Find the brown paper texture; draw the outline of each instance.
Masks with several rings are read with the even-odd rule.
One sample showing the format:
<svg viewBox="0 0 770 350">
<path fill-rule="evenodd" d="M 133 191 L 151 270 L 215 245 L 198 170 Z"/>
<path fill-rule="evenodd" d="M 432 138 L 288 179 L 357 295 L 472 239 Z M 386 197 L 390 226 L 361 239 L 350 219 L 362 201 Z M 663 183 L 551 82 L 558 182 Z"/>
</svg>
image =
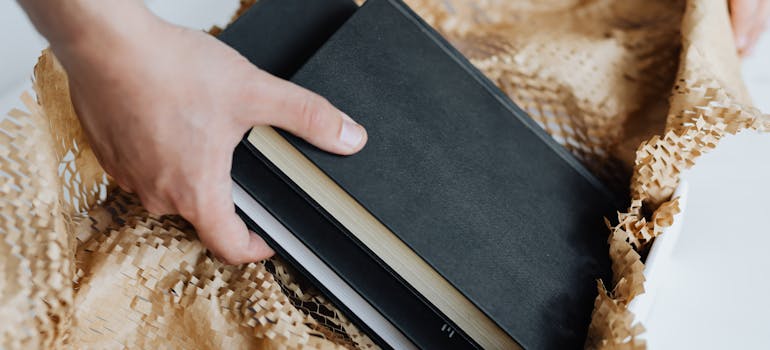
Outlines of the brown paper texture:
<svg viewBox="0 0 770 350">
<path fill-rule="evenodd" d="M 330 348 L 375 348 L 372 342 L 280 259 L 234 267 L 221 265 L 200 245 L 191 226 L 177 216 L 149 216 L 134 196 L 118 191 L 97 163 L 79 125 L 70 100 L 66 75 L 48 50 L 35 66 L 35 101 L 29 94 L 22 97 L 27 110 L 14 110 L 0 126 L 0 209 L 0 347 L 10 349 L 47 348 L 255 348 L 275 349 Z M 714 148 L 723 136 L 745 129 L 767 130 L 770 121 L 753 107 L 742 83 L 725 0 L 536 1 L 482 0 L 412 0 L 407 2 L 456 46 L 547 131 L 613 187 L 630 193 L 629 208 L 608 221 L 608 231 L 595 233 L 607 236 L 613 271 L 613 281 L 597 281 L 598 294 L 586 346 L 592 349 L 643 349 L 646 345 L 635 337 L 644 331 L 642 326 L 631 327 L 633 318 L 626 305 L 643 291 L 643 255 L 653 239 L 664 231 L 680 208 L 671 196 L 682 171 L 692 166 L 700 155 Z M 243 0 L 241 12 L 255 1 Z"/>
<path fill-rule="evenodd" d="M 226 266 L 213 259 L 198 241 L 192 227 L 178 216 L 151 216 L 141 206 L 137 198 L 113 187 L 97 162 L 83 135 L 70 101 L 66 75 L 50 52 L 45 51 L 35 68 L 36 101 L 26 94 L 22 97 L 28 111 L 13 110 L 0 127 L 2 139 L 0 161 L 2 197 L 0 264 L 4 273 L 0 275 L 0 347 L 11 349 L 46 348 L 187 348 L 209 349 L 230 348 L 312 348 L 327 349 L 345 347 L 372 348 L 371 340 L 359 332 L 317 292 L 295 281 L 292 273 L 279 259 L 240 266 Z"/>
</svg>

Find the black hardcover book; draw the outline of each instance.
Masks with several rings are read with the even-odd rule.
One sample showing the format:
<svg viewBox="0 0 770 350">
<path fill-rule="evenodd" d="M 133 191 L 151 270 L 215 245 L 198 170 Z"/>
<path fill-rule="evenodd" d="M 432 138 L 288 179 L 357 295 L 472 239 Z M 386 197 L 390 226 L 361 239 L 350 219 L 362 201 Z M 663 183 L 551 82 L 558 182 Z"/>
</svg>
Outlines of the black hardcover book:
<svg viewBox="0 0 770 350">
<path fill-rule="evenodd" d="M 583 344 L 596 291 L 594 280 L 611 276 L 603 217 L 614 210 L 614 198 L 580 163 L 552 139 L 452 47 L 399 0 L 371 0 L 359 9 L 347 1 L 263 0 L 221 35 L 223 40 L 247 56 L 255 64 L 321 94 L 368 129 L 369 143 L 360 153 L 346 158 L 325 153 L 297 138 L 268 127 L 256 127 L 236 150 L 233 165 L 236 203 L 246 222 L 315 282 L 352 319 L 384 346 L 399 348 L 575 348 Z"/>
</svg>

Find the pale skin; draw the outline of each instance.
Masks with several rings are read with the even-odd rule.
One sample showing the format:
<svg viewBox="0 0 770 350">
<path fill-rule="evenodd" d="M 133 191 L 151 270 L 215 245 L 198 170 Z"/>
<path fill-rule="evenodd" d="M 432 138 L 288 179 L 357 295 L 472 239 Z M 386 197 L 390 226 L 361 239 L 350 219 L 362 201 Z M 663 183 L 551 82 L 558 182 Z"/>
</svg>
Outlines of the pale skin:
<svg viewBox="0 0 770 350">
<path fill-rule="evenodd" d="M 767 25 L 768 19 L 770 16 L 770 0 L 730 0 L 729 4 L 731 19 L 735 41 L 738 51 L 741 56 L 745 56 L 750 55 L 760 36 L 764 31 Z"/>
<path fill-rule="evenodd" d="M 148 211 L 154 214 L 180 214 L 194 225 L 202 243 L 221 260 L 231 264 L 253 262 L 272 256 L 273 252 L 258 235 L 249 232 L 234 210 L 230 174 L 232 154 L 241 137 L 254 125 L 272 125 L 291 132 L 324 150 L 343 155 L 353 154 L 362 148 L 367 140 L 366 130 L 318 95 L 258 69 L 236 52 L 208 34 L 172 25 L 151 14 L 140 0 L 19 0 L 36 26 L 49 41 L 54 52 L 68 73 L 74 106 L 90 143 L 103 167 L 123 189 L 136 193 Z"/>
<path fill-rule="evenodd" d="M 321 97 L 289 82 L 277 78 L 253 66 L 242 56 L 206 33 L 175 26 L 156 17 L 139 0 L 18 0 L 37 28 L 49 41 L 54 52 L 68 73 L 74 106 L 91 145 L 100 163 L 120 187 L 137 194 L 148 211 L 154 214 L 180 214 L 194 225 L 201 241 L 215 256 L 230 264 L 253 262 L 272 256 L 273 252 L 258 235 L 250 232 L 234 211 L 230 175 L 232 152 L 243 135 L 254 125 L 272 125 L 291 132 L 324 150 L 343 155 L 355 154 L 366 144 L 366 130 Z M 770 13 L 769 0 L 729 0 L 738 52 L 747 54 L 756 42 Z"/>
</svg>

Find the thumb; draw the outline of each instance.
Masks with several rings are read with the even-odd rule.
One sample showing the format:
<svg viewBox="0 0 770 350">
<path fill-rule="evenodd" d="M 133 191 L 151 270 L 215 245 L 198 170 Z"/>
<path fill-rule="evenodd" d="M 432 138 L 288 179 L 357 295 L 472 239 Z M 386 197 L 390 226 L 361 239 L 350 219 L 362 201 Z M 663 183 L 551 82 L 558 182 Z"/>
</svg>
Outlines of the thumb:
<svg viewBox="0 0 770 350">
<path fill-rule="evenodd" d="M 328 152 L 346 155 L 358 152 L 365 144 L 367 140 L 367 134 L 365 129 L 351 118 L 331 105 L 326 99 L 310 91 L 292 83 L 273 76 L 261 70 L 255 69 L 257 76 L 253 81 L 251 99 L 240 105 L 251 106 L 245 113 L 248 117 L 249 126 L 261 124 L 269 124 L 285 130 Z"/>
<path fill-rule="evenodd" d="M 193 224 L 202 243 L 216 256 L 228 264 L 239 264 L 259 261 L 272 256 L 274 252 L 259 235 L 248 230 L 240 217 L 236 214 L 232 194 L 232 182 L 228 176 L 202 192 L 192 202 L 199 207 L 187 209 L 187 215 L 182 215 Z"/>
</svg>

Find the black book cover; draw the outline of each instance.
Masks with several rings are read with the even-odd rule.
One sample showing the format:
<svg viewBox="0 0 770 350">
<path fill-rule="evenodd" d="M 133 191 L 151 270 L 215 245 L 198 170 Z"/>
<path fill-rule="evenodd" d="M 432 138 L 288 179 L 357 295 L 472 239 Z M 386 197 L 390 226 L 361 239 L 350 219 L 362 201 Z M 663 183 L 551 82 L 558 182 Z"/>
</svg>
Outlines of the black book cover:
<svg viewBox="0 0 770 350">
<path fill-rule="evenodd" d="M 361 153 L 346 158 L 327 154 L 289 135 L 285 135 L 296 147 L 525 348 L 579 347 L 583 343 L 595 294 L 595 279 L 609 277 L 606 237 L 602 216 L 611 212 L 613 200 L 600 183 L 438 35 L 397 0 L 371 0 L 355 13 L 291 79 L 297 83 L 319 93 L 368 128 L 369 142 Z M 247 173 L 237 174 L 234 163 L 234 176 L 238 182 L 249 182 Z"/>
<path fill-rule="evenodd" d="M 316 51 L 359 7 L 351 0 L 321 0 L 317 1 L 287 0 L 260 0 L 221 33 L 218 38 L 236 50 L 259 68 L 283 79 L 289 79 Z"/>
<path fill-rule="evenodd" d="M 418 347 L 426 349 L 460 349 L 477 347 L 472 340 L 465 338 L 450 321 L 445 318 L 398 277 L 352 239 L 345 229 L 320 209 L 265 159 L 246 139 L 235 150 L 232 168 L 232 177 L 243 189 L 308 246 L 317 255 L 360 294 L 379 310 L 392 322 Z M 218 38 L 238 51 L 258 67 L 281 78 L 290 78 L 302 65 L 359 7 L 350 0 L 305 1 L 301 0 L 261 0 L 226 29 Z M 238 208 L 239 213 L 249 228 L 258 233 L 285 259 L 323 291 L 346 316 L 383 348 L 389 348 L 386 343 L 320 283 L 295 259 L 274 242 L 266 232 Z"/>
</svg>

